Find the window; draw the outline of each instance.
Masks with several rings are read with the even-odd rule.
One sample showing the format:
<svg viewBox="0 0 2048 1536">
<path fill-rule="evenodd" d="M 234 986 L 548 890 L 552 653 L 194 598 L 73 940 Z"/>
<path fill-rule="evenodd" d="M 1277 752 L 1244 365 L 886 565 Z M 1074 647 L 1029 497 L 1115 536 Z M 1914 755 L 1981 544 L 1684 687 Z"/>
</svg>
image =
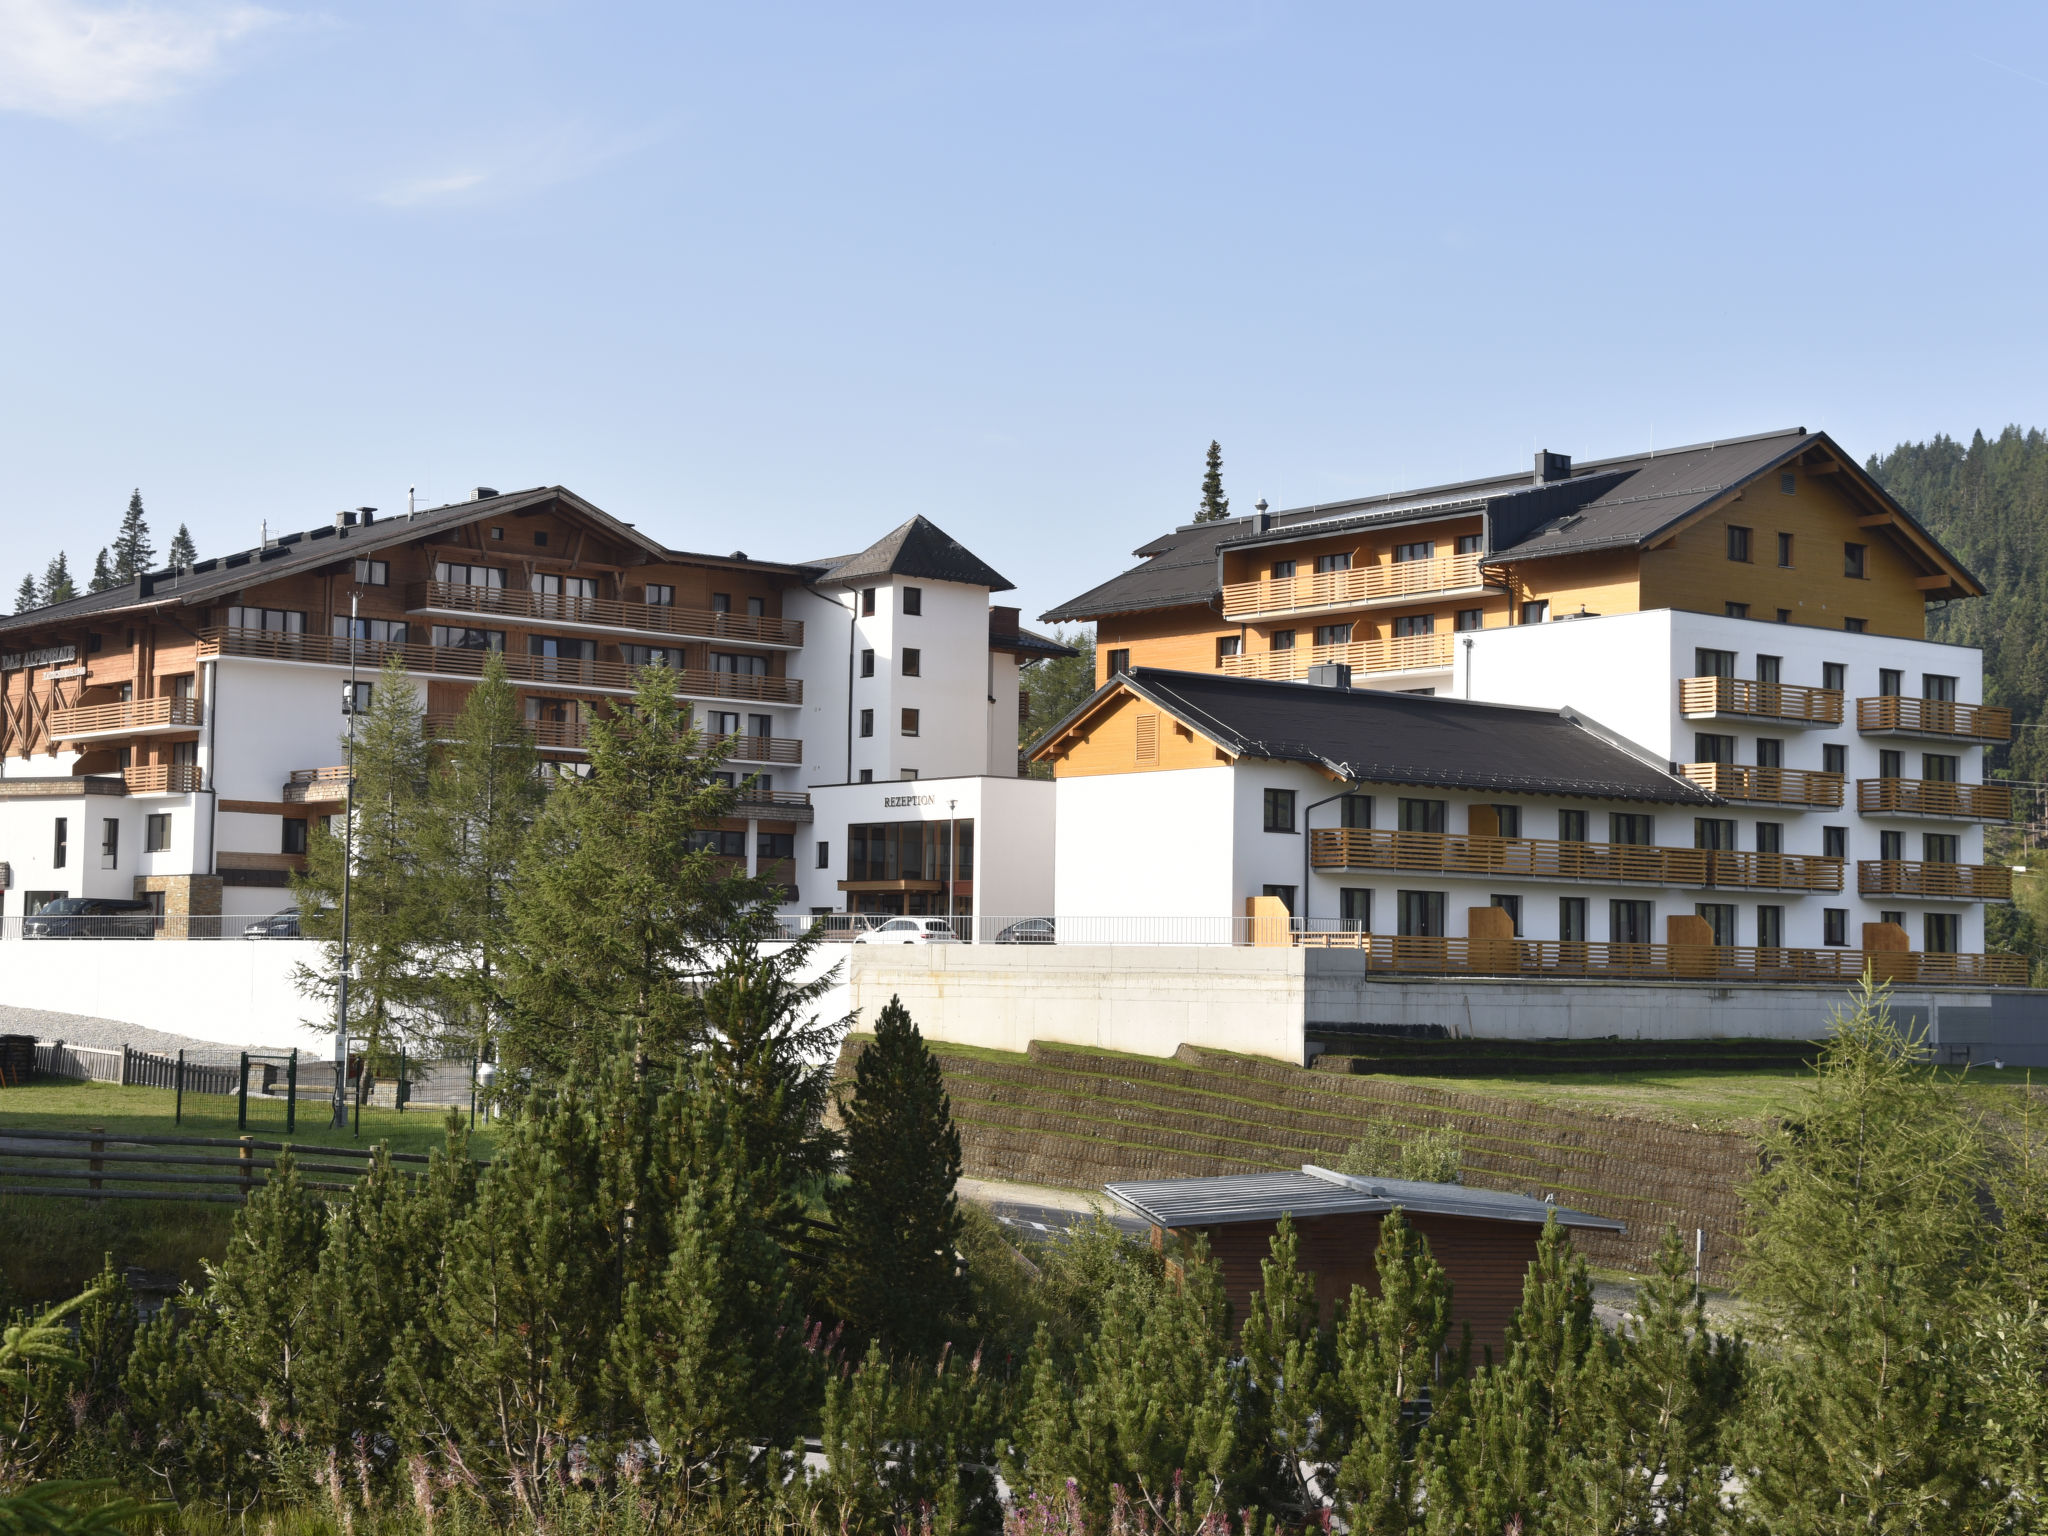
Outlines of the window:
<svg viewBox="0 0 2048 1536">
<path fill-rule="evenodd" d="M 1886 862 L 1902 862 L 1904 858 L 1904 833 L 1897 830 L 1888 830 L 1879 832 L 1879 852 L 1880 860 Z"/>
<path fill-rule="evenodd" d="M 860 676 L 864 678 L 872 678 L 875 674 L 875 651 L 871 648 L 864 648 L 861 653 L 860 664 Z"/>
<path fill-rule="evenodd" d="M 1445 931 L 1446 893 L 1438 891 L 1404 891 L 1397 892 L 1398 932 L 1401 936 L 1424 937 L 1442 937 Z"/>
<path fill-rule="evenodd" d="M 1610 901 L 1609 942 L 1645 944 L 1654 942 L 1654 909 L 1652 901 L 1616 899 Z"/>
<path fill-rule="evenodd" d="M 533 535 L 534 544 L 539 547 L 546 547 L 549 541 L 549 533 L 544 530 L 536 530 Z"/>
<path fill-rule="evenodd" d="M 1888 668 L 1879 670 L 1879 695 L 1893 697 L 1903 695 L 1903 674 L 1901 670 Z"/>
<path fill-rule="evenodd" d="M 360 559 L 355 562 L 355 582 L 360 585 L 389 586 L 389 565 L 386 561 L 367 559 Z"/>
<path fill-rule="evenodd" d="M 1264 884 L 1261 893 L 1264 897 L 1278 899 L 1291 917 L 1294 911 L 1297 888 L 1292 885 Z"/>
<path fill-rule="evenodd" d="M 1957 677 L 1934 674 L 1923 674 L 1922 697 L 1931 700 L 1952 702 L 1956 699 L 1957 687 Z"/>
<path fill-rule="evenodd" d="M 914 586 L 906 586 L 901 590 L 902 602 L 902 612 L 907 616 L 922 616 L 922 588 Z"/>
<path fill-rule="evenodd" d="M 1396 545 L 1393 552 L 1393 562 L 1398 563 L 1430 560 L 1434 558 L 1435 545 L 1433 541 L 1423 541 Z"/>
<path fill-rule="evenodd" d="M 1393 619 L 1393 634 L 1397 637 L 1427 636 L 1434 633 L 1434 614 L 1398 615 Z"/>
<path fill-rule="evenodd" d="M 435 581 L 442 584 L 479 587 L 491 589 L 503 589 L 506 585 L 506 574 L 503 569 L 484 565 L 438 561 L 435 566 Z"/>
<path fill-rule="evenodd" d="M 1495 817 L 1498 836 L 1518 839 L 1521 835 L 1521 807 L 1517 805 L 1502 805 L 1496 804 L 1491 807 Z"/>
<path fill-rule="evenodd" d="M 567 598 L 571 607 L 582 600 L 595 601 L 598 597 L 598 584 L 596 578 L 567 576 L 551 573 L 535 573 L 529 577 L 529 590 L 536 595 Z"/>
<path fill-rule="evenodd" d="M 751 596 L 746 599 L 748 617 L 765 617 L 765 599 L 758 596 Z"/>
<path fill-rule="evenodd" d="M 1351 643 L 1354 627 L 1351 622 L 1318 626 L 1314 629 L 1314 645 L 1319 646 L 1341 645 Z"/>
<path fill-rule="evenodd" d="M 671 584 L 648 584 L 644 589 L 643 597 L 646 606 L 673 607 L 675 600 L 675 587 Z"/>
<path fill-rule="evenodd" d="M 494 540 L 502 541 L 504 537 L 504 530 L 502 526 L 495 526 L 490 528 L 490 538 Z"/>
<path fill-rule="evenodd" d="M 1559 940 L 1569 943 L 1586 943 L 1588 938 L 1588 907 L 1586 897 L 1564 897 L 1559 899 Z"/>
<path fill-rule="evenodd" d="M 1844 573 L 1847 578 L 1862 579 L 1866 576 L 1866 546 L 1858 543 L 1844 543 Z"/>
<path fill-rule="evenodd" d="M 1846 665 L 1841 663 L 1827 662 L 1822 664 L 1822 686 L 1826 689 L 1839 692 L 1846 689 Z"/>
<path fill-rule="evenodd" d="M 195 691 L 195 678 L 192 673 L 173 675 L 167 678 L 170 688 L 171 697 L 182 700 L 193 699 Z"/>
<path fill-rule="evenodd" d="M 1286 580 L 1294 578 L 1296 574 L 1296 560 L 1277 560 L 1271 563 L 1270 572 L 1270 580 Z"/>
<path fill-rule="evenodd" d="M 769 676 L 768 658 L 762 656 L 742 654 L 712 652 L 709 657 L 714 672 L 738 675 Z"/>
<path fill-rule="evenodd" d="M 873 783 L 873 770 L 869 768 L 864 768 L 858 771 L 857 781 L 862 784 Z"/>
<path fill-rule="evenodd" d="M 732 601 L 730 593 L 713 592 L 710 599 L 712 612 L 722 614 L 729 614 L 732 610 Z"/>
<path fill-rule="evenodd" d="M 1738 943 L 1737 930 L 1737 909 L 1733 904 L 1715 903 L 1697 903 L 1696 915 L 1706 920 L 1712 934 L 1711 943 L 1717 947 L 1733 947 Z"/>
<path fill-rule="evenodd" d="M 1130 653 L 1129 649 L 1112 649 L 1107 654 L 1107 675 L 1114 676 L 1127 673 L 1131 670 Z"/>
<path fill-rule="evenodd" d="M 1521 609 L 1521 623 L 1526 624 L 1540 624 L 1547 621 L 1549 605 L 1547 600 L 1524 602 Z"/>
<path fill-rule="evenodd" d="M 308 821 L 303 818 L 283 818 L 282 823 L 280 852 L 289 855 L 302 855 L 307 852 L 308 838 Z"/>
<path fill-rule="evenodd" d="M 1744 619 L 1748 617 L 1749 604 L 1744 603 L 1724 602 L 1724 616 Z"/>
<path fill-rule="evenodd" d="M 1792 618 L 1791 610 L 1785 609 L 1777 609 L 1775 622 L 1782 624 L 1789 624 Z"/>
<path fill-rule="evenodd" d="M 68 852 L 68 818 L 58 817 L 54 823 L 53 847 L 51 864 L 53 869 L 66 868 Z"/>
<path fill-rule="evenodd" d="M 1827 908 L 1823 910 L 1823 944 L 1836 947 L 1846 946 L 1848 941 L 1848 913 L 1847 909 Z"/>
<path fill-rule="evenodd" d="M 1460 632 L 1481 630 L 1484 626 L 1484 610 L 1477 608 L 1457 610 L 1453 627 Z"/>
<path fill-rule="evenodd" d="M 757 833 L 756 853 L 759 860 L 789 860 L 794 858 L 794 833 L 769 833 Z"/>
<path fill-rule="evenodd" d="M 104 818 L 103 825 L 101 856 L 101 868 L 106 869 L 118 869 L 120 822 L 114 818 Z"/>
<path fill-rule="evenodd" d="M 749 735 L 766 742 L 773 737 L 773 716 L 765 714 L 749 714 Z"/>
<path fill-rule="evenodd" d="M 1783 767 L 1783 743 L 1782 739 L 1760 738 L 1756 742 L 1756 760 L 1758 767 Z"/>
<path fill-rule="evenodd" d="M 740 719 L 738 711 L 708 710 L 705 715 L 705 728 L 708 733 L 714 736 L 738 735 Z"/>
<path fill-rule="evenodd" d="M 815 843 L 816 861 L 816 867 L 820 869 L 830 869 L 830 844 L 828 840 L 820 839 Z"/>
<path fill-rule="evenodd" d="M 1373 798 L 1366 794 L 1345 794 L 1339 801 L 1341 827 L 1349 829 L 1370 829 L 1373 823 Z"/>
<path fill-rule="evenodd" d="M 1296 794 L 1294 790 L 1268 787 L 1263 792 L 1264 830 L 1269 833 L 1292 833 L 1296 831 L 1295 818 Z"/>
<path fill-rule="evenodd" d="M 374 685 L 363 680 L 344 684 L 344 715 L 367 713 L 371 706 Z"/>
<path fill-rule="evenodd" d="M 1695 675 L 1704 677 L 1734 678 L 1736 666 L 1736 652 L 1702 647 L 1695 650 Z"/>
<path fill-rule="evenodd" d="M 1404 797 L 1399 800 L 1398 813 L 1399 829 L 1408 832 L 1443 833 L 1447 828 L 1447 802 L 1442 800 Z"/>
<path fill-rule="evenodd" d="M 358 618 L 352 621 L 347 615 L 336 615 L 332 623 L 334 638 L 345 640 L 353 636 L 356 640 L 369 643 L 402 645 L 408 643 L 410 634 L 407 622 L 369 618 Z"/>
<path fill-rule="evenodd" d="M 684 665 L 684 655 L 681 647 L 655 647 L 626 643 L 619 646 L 625 663 L 631 667 L 666 666 L 680 670 Z"/>
<path fill-rule="evenodd" d="M 227 628 L 259 630 L 277 633 L 301 634 L 305 632 L 305 612 L 242 606 L 232 606 L 227 609 Z"/>
<path fill-rule="evenodd" d="M 1560 841 L 1582 843 L 1588 841 L 1587 813 L 1583 810 L 1567 810 L 1558 811 L 1558 837 Z"/>
<path fill-rule="evenodd" d="M 1512 926 L 1512 931 L 1515 937 L 1522 937 L 1522 896 L 1513 894 L 1494 894 L 1489 897 L 1491 907 L 1505 911 L 1509 914 Z"/>
<path fill-rule="evenodd" d="M 28 916 L 36 915 L 52 903 L 66 898 L 69 893 L 64 890 L 46 890 L 24 892 L 23 915 Z"/>
<path fill-rule="evenodd" d="M 706 829 L 692 831 L 687 834 L 686 847 L 693 852 L 708 852 L 718 856 L 739 859 L 745 858 L 745 834 L 743 830 Z"/>
<path fill-rule="evenodd" d="M 1219 665 L 1226 658 L 1238 656 L 1243 653 L 1243 640 L 1241 635 L 1217 636 L 1216 645 L 1216 657 Z"/>
<path fill-rule="evenodd" d="M 1881 750 L 1879 754 L 1879 770 L 1878 775 L 1880 779 L 1898 779 L 1903 777 L 1903 752 L 1898 750 Z"/>
<path fill-rule="evenodd" d="M 1737 845 L 1737 823 L 1734 819 L 1714 818 L 1695 818 L 1695 848 L 1703 850 L 1734 850 Z"/>
<path fill-rule="evenodd" d="M 873 616 L 876 611 L 876 589 L 871 587 L 861 590 L 860 598 L 861 612 L 862 616 Z"/>
<path fill-rule="evenodd" d="M 919 735 L 920 727 L 920 713 L 918 709 L 906 708 L 901 711 L 900 730 L 904 737 L 915 737 Z"/>
<path fill-rule="evenodd" d="M 1959 782 L 1960 757 L 1952 754 L 1924 753 L 1921 760 L 1921 777 L 1930 781 L 1952 783 Z"/>
<path fill-rule="evenodd" d="M 502 652 L 505 648 L 505 632 L 458 626 L 432 626 L 432 645 L 439 648 L 496 651 Z"/>
<path fill-rule="evenodd" d="M 1762 948 L 1778 948 L 1784 945 L 1784 908 L 1779 905 L 1760 905 L 1756 911 L 1756 944 Z"/>
<path fill-rule="evenodd" d="M 1924 950 L 1930 953 L 1956 953 L 1960 947 L 1960 916 L 1953 913 L 1927 913 L 1924 918 Z"/>
<path fill-rule="evenodd" d="M 1923 833 L 1923 858 L 1925 862 L 1939 864 L 1957 864 L 1960 860 L 1960 836 L 1950 833 Z"/>
<path fill-rule="evenodd" d="M 1313 563 L 1316 574 L 1325 574 L 1349 570 L 1352 565 L 1352 556 L 1349 552 L 1317 555 Z"/>
<path fill-rule="evenodd" d="M 1777 565 L 1782 568 L 1791 568 L 1794 564 L 1794 535 L 1782 532 L 1777 535 Z"/>
<path fill-rule="evenodd" d="M 1736 562 L 1747 563 L 1751 561 L 1751 542 L 1752 530 L 1748 527 L 1731 525 L 1726 529 L 1727 559 Z"/>
<path fill-rule="evenodd" d="M 1847 859 L 1847 828 L 1839 826 L 1824 826 L 1822 830 L 1823 844 L 1823 856 L 1835 859 Z"/>
<path fill-rule="evenodd" d="M 1796 478 L 1793 473 L 1787 472 L 1780 475 L 1780 488 L 1782 494 L 1791 495 L 1796 493 Z"/>
<path fill-rule="evenodd" d="M 155 813 L 147 816 L 145 850 L 152 853 L 169 851 L 171 845 L 171 813 Z"/>
<path fill-rule="evenodd" d="M 1754 834 L 1756 852 L 1780 854 L 1783 850 L 1783 823 L 1761 822 L 1755 823 Z"/>
<path fill-rule="evenodd" d="M 1344 931 L 1361 932 L 1371 932 L 1372 889 L 1367 888 L 1340 888 L 1340 921 Z"/>
<path fill-rule="evenodd" d="M 1825 744 L 1822 749 L 1823 761 L 1823 771 L 1832 774 L 1846 774 L 1847 747 L 1841 744 Z"/>
<path fill-rule="evenodd" d="M 1778 684 L 1782 681 L 1782 657 L 1760 654 L 1756 658 L 1756 679 L 1759 683 Z"/>
<path fill-rule="evenodd" d="M 1480 553 L 1483 546 L 1483 534 L 1466 534 L 1457 536 L 1455 546 L 1455 552 L 1460 555 Z"/>
<path fill-rule="evenodd" d="M 1894 925 L 1904 929 L 1907 914 L 1902 910 L 1880 910 L 1879 917 L 1880 922 Z"/>
<path fill-rule="evenodd" d="M 865 739 L 874 736 L 874 710 L 870 708 L 863 708 L 859 714 L 859 735 Z"/>
<path fill-rule="evenodd" d="M 1643 813 L 1610 813 L 1609 842 L 1634 846 L 1647 846 L 1654 844 L 1654 819 L 1652 815 Z"/>
<path fill-rule="evenodd" d="M 1844 619 L 1844 629 L 1850 633 L 1865 633 L 1867 629 L 1867 622 L 1864 618 L 1848 617 Z"/>
<path fill-rule="evenodd" d="M 921 677 L 921 649 L 905 647 L 901 654 L 903 675 L 907 677 Z"/>
<path fill-rule="evenodd" d="M 1293 629 L 1275 630 L 1270 636 L 1269 649 L 1275 651 L 1291 650 L 1295 648 L 1297 632 Z"/>
<path fill-rule="evenodd" d="M 1693 761 L 1698 763 L 1733 764 L 1736 760 L 1736 739 L 1733 735 L 1699 732 L 1695 736 L 1695 752 Z"/>
</svg>

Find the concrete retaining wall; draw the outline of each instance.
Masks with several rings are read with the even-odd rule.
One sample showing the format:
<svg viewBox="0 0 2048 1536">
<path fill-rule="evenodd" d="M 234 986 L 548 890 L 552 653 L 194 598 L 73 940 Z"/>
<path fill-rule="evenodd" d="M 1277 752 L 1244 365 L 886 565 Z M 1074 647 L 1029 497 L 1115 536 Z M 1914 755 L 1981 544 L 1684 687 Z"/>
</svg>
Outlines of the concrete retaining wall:
<svg viewBox="0 0 2048 1536">
<path fill-rule="evenodd" d="M 299 961 L 315 962 L 319 946 L 311 941 L 277 940 L 157 941 L 21 940 L 0 944 L 0 1003 L 112 1020 L 234 1047 L 319 1048 L 332 1026 L 319 1019 L 322 1004 L 297 992 L 292 973 Z"/>
</svg>

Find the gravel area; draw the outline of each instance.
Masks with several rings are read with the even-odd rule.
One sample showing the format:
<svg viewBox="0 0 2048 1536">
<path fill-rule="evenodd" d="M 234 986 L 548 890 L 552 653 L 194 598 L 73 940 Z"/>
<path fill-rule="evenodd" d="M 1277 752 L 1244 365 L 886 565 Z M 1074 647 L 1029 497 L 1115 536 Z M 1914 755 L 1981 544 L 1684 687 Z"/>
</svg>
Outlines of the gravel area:
<svg viewBox="0 0 2048 1536">
<path fill-rule="evenodd" d="M 0 1004 L 0 1034 L 30 1034 L 43 1041 L 61 1040 L 71 1045 L 114 1050 L 125 1044 L 150 1052 L 172 1054 L 183 1048 L 191 1059 L 214 1061 L 226 1058 L 231 1065 L 239 1047 L 194 1039 L 120 1021 Z"/>
</svg>

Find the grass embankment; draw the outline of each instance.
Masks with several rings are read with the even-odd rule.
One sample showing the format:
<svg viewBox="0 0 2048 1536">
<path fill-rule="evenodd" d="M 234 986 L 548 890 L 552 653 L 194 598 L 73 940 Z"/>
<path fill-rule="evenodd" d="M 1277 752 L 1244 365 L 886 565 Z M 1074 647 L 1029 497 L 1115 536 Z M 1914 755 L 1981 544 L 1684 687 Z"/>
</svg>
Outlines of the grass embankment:
<svg viewBox="0 0 2048 1536">
<path fill-rule="evenodd" d="M 114 1200 L 0 1195 L 0 1303 L 51 1300 L 74 1293 L 99 1270 L 103 1257 L 198 1283 L 202 1261 L 224 1253 L 235 1206 L 180 1200 Z M 105 1130 L 110 1143 L 134 1136 L 233 1137 L 237 1136 L 235 1097 L 186 1094 L 182 1125 L 174 1119 L 174 1094 L 168 1090 L 63 1081 L 0 1089 L 0 1162 L 9 1130 Z M 360 1131 L 329 1129 L 325 1102 L 301 1098 L 294 1132 L 286 1137 L 282 1101 L 251 1101 L 249 1135 L 257 1141 L 289 1141 L 296 1147 L 367 1147 L 387 1140 L 394 1151 L 422 1153 L 442 1145 L 445 1110 L 363 1109 Z M 28 1162 L 16 1159 L 0 1167 L 0 1185 L 22 1185 Z M 473 1145 L 487 1156 L 495 1128 L 479 1124 Z M 49 1168 L 79 1166 L 48 1161 Z"/>
</svg>

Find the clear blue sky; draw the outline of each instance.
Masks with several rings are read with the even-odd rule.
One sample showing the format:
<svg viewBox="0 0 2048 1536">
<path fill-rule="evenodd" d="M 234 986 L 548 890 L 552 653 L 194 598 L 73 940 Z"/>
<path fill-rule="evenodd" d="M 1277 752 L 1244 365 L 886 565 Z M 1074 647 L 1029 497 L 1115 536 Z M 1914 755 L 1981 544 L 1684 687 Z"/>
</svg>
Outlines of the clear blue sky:
<svg viewBox="0 0 2048 1536">
<path fill-rule="evenodd" d="M 1525 465 L 1535 445 L 1586 457 L 1798 424 L 1827 429 L 1858 455 L 1910 438 L 2045 421 L 2043 124 L 2048 118 L 2048 13 L 2038 7 L 1415 5 L 612 5 L 493 0 L 381 2 L 0 0 L 0 474 L 4 589 L 63 546 L 81 575 L 140 485 L 161 545 L 182 519 L 211 553 L 354 506 L 559 481 L 678 546 L 788 558 L 843 552 L 922 511 L 1013 578 L 1029 615 L 1120 570 L 1131 547 L 1193 513 L 1205 444 L 1221 439 L 1233 505 L 1291 505 Z"/>
</svg>

